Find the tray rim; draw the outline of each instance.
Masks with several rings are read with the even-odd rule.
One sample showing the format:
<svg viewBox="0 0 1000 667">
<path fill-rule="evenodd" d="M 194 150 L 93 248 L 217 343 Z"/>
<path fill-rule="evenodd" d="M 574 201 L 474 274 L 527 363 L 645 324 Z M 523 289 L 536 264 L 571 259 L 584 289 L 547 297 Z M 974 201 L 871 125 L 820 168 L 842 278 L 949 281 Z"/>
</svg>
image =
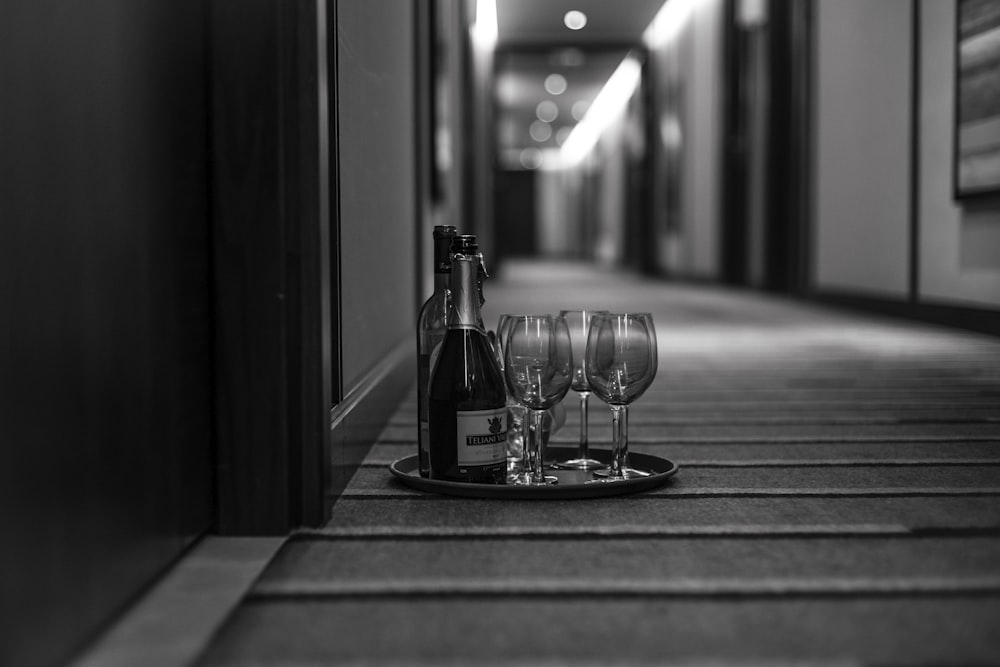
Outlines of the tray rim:
<svg viewBox="0 0 1000 667">
<path fill-rule="evenodd" d="M 649 454 L 630 452 L 630 461 L 635 467 L 659 470 L 649 477 L 634 478 L 612 483 L 586 483 L 533 486 L 478 484 L 423 478 L 416 471 L 418 454 L 408 455 L 395 460 L 388 466 L 391 474 L 409 487 L 422 492 L 480 499 L 552 500 L 607 497 L 635 493 L 651 489 L 661 485 L 678 472 L 679 466 L 671 460 Z M 549 447 L 549 453 L 571 456 L 576 452 L 576 447 Z M 589 453 L 596 458 L 610 460 L 611 451 L 591 448 Z M 407 470 L 402 469 L 403 464 L 409 464 Z"/>
</svg>

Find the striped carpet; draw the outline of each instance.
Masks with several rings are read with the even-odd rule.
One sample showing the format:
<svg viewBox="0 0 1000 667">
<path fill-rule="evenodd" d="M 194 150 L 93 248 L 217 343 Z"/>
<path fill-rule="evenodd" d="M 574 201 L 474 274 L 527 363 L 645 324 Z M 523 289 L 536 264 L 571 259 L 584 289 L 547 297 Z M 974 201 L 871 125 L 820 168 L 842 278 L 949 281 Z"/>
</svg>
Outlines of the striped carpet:
<svg viewBox="0 0 1000 667">
<path fill-rule="evenodd" d="M 499 313 L 598 307 L 652 311 L 658 328 L 659 377 L 630 412 L 631 448 L 677 461 L 682 469 L 667 485 L 643 494 L 601 499 L 556 501 L 471 500 L 418 493 L 394 481 L 386 469 L 391 460 L 414 452 L 415 393 L 400 405 L 323 528 L 294 535 L 202 657 L 203 664 L 988 664 L 1000 662 L 1000 340 L 976 334 L 838 311 L 749 292 L 651 282 L 576 267 L 510 265 L 487 289 L 486 323 L 493 326 Z M 590 421 L 593 446 L 607 446 L 611 424 L 607 407 L 593 402 Z M 569 446 L 577 436 L 578 420 L 571 395 L 568 420 L 553 441 Z"/>
</svg>

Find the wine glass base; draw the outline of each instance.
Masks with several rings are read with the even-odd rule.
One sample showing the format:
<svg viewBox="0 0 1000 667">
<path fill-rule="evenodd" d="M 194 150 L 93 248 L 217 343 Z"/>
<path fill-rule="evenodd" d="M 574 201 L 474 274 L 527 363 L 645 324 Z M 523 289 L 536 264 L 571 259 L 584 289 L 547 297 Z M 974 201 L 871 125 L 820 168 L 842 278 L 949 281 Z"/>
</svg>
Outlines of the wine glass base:
<svg viewBox="0 0 1000 667">
<path fill-rule="evenodd" d="M 608 468 L 594 472 L 595 477 L 612 481 L 619 479 L 642 478 L 651 476 L 653 473 L 646 471 L 629 467 L 621 469 L 622 476 L 618 478 L 613 477 L 610 468 Z"/>
<path fill-rule="evenodd" d="M 600 470 L 608 467 L 608 464 L 598 460 L 589 458 L 578 458 L 562 461 L 558 461 L 552 462 L 549 466 L 557 469 L 572 470 Z"/>
<path fill-rule="evenodd" d="M 558 484 L 558 478 L 552 475 L 544 475 L 544 482 L 537 483 L 533 481 L 531 473 L 521 473 L 519 474 L 508 477 L 508 484 L 531 486 L 540 486 Z"/>
</svg>

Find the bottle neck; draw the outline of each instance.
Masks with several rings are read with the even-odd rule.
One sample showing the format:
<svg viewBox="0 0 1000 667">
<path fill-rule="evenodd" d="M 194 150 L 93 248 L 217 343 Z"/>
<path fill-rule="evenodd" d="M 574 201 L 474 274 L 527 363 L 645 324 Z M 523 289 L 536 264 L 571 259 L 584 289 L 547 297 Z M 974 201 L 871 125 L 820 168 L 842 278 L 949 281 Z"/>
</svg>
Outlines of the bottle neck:
<svg viewBox="0 0 1000 667">
<path fill-rule="evenodd" d="M 454 234 L 438 234 L 436 233 L 434 237 L 434 293 L 441 293 L 449 288 L 451 268 L 450 253 L 450 247 Z"/>
<path fill-rule="evenodd" d="M 480 300 L 477 277 L 479 265 L 479 258 L 475 255 L 454 254 L 452 258 L 452 268 L 450 285 L 451 295 L 448 322 L 449 329 L 476 329 L 485 334 L 485 328 L 481 317 Z"/>
<path fill-rule="evenodd" d="M 453 235 L 441 235 L 435 234 L 434 241 L 434 271 L 435 275 L 441 273 L 448 274 L 450 271 L 450 247 L 453 239 Z"/>
</svg>

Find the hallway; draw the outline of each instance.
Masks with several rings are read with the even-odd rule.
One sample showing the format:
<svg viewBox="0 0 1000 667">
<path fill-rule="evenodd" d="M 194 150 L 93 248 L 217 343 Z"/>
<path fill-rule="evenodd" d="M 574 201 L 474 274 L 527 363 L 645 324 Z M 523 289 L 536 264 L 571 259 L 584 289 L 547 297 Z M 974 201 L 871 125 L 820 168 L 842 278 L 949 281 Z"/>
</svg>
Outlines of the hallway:
<svg viewBox="0 0 1000 667">
<path fill-rule="evenodd" d="M 179 0 L 77 2 L 14 0 L 0 4 L 0 183 L 0 270 L 5 324 L 0 339 L 2 519 L 11 537 L 0 552 L 0 664 L 20 667 L 271 663 L 516 662 L 997 662 L 1000 584 L 1000 86 L 1000 3 L 987 0 L 428 0 Z M 677 461 L 681 471 L 661 488 L 628 497 L 560 502 L 494 502 L 421 494 L 394 482 L 386 466 L 415 451 L 414 326 L 435 277 L 433 229 L 445 225 L 475 236 L 494 275 L 486 287 L 488 327 L 504 312 L 586 307 L 653 311 L 659 335 L 659 378 L 631 411 L 632 449 Z M 608 446 L 608 409 L 593 400 L 590 423 L 596 448 Z M 571 408 L 555 444 L 572 445 L 579 423 Z"/>
<path fill-rule="evenodd" d="M 754 292 L 643 279 L 577 266 L 513 262 L 486 284 L 485 321 L 492 329 L 499 313 L 589 306 L 653 312 L 661 357 L 655 384 L 630 410 L 630 448 L 679 462 L 681 472 L 657 490 L 618 498 L 563 501 L 474 500 L 423 494 L 395 482 L 387 464 L 415 451 L 415 391 L 398 406 L 322 529 L 297 530 L 204 652 L 201 664 L 495 664 L 832 663 L 981 664 L 995 660 L 1000 648 L 996 625 L 1000 610 L 1000 342 L 995 337 L 822 307 Z M 592 446 L 606 448 L 610 433 L 606 407 L 594 400 L 590 416 Z M 578 416 L 570 406 L 567 422 L 552 440 L 571 446 L 578 432 Z"/>
</svg>

